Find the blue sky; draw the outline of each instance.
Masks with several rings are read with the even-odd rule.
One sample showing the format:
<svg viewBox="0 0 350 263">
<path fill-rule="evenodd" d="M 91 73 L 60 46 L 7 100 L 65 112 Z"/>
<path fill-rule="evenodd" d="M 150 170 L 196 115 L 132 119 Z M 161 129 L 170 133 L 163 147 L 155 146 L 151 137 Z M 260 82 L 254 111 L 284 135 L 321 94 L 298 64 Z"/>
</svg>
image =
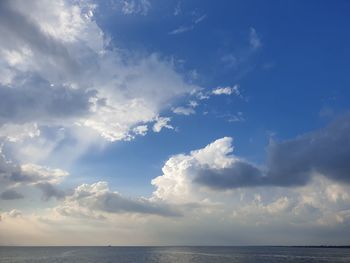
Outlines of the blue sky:
<svg viewBox="0 0 350 263">
<path fill-rule="evenodd" d="M 349 101 L 350 36 L 348 32 L 350 3 L 346 1 L 189 1 L 129 0 L 94 1 L 16 1 L 0 3 L 0 34 L 7 37 L 0 39 L 0 211 L 1 215 L 0 232 L 8 239 L 0 244 L 206 244 L 262 245 L 268 236 L 270 244 L 343 244 L 349 241 L 347 227 L 350 221 L 349 134 L 350 130 Z M 86 230 L 96 236 L 96 240 L 86 240 Z M 75 239 L 69 240 L 65 234 L 75 232 Z"/>
</svg>

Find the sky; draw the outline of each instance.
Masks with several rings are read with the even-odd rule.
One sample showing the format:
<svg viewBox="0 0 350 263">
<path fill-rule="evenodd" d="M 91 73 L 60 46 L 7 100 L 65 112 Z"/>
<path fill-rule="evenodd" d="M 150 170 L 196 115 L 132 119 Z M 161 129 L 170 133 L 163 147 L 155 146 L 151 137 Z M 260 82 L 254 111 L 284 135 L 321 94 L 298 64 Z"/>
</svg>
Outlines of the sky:
<svg viewBox="0 0 350 263">
<path fill-rule="evenodd" d="M 349 1 L 295 1 L 123 0 L 93 1 L 4 0 L 0 4 L 0 245 L 348 245 L 350 241 L 350 64 Z"/>
</svg>

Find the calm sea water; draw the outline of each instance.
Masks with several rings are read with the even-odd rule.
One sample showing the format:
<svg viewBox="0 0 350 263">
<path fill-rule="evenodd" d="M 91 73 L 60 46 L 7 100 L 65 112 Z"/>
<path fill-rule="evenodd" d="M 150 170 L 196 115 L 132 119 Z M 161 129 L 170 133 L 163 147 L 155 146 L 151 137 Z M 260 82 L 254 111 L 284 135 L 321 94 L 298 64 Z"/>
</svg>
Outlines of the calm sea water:
<svg viewBox="0 0 350 263">
<path fill-rule="evenodd" d="M 0 263 L 34 262 L 39 263 L 63 263 L 67 262 L 78 263 L 110 263 L 114 262 L 119 263 L 128 263 L 135 262 L 146 263 L 150 262 L 155 263 L 182 263 L 199 262 L 203 263 L 244 262 L 254 263 L 295 262 L 350 262 L 350 249 L 346 248 L 304 248 L 282 247 L 0 247 Z"/>
</svg>

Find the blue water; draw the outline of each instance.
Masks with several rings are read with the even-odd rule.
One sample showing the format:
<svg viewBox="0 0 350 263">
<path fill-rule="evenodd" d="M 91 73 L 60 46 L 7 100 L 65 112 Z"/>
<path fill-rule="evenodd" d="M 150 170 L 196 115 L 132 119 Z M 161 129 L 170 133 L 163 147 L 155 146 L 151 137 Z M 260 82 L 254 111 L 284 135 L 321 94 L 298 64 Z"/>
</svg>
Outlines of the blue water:
<svg viewBox="0 0 350 263">
<path fill-rule="evenodd" d="M 0 247 L 0 263 L 17 263 L 22 262 L 29 263 L 63 263 L 67 262 L 78 263 L 128 263 L 135 262 L 146 263 L 150 262 L 157 263 L 182 263 L 199 262 L 203 263 L 244 262 L 254 263 L 295 262 L 350 262 L 350 248 L 305 248 L 283 247 Z"/>
</svg>

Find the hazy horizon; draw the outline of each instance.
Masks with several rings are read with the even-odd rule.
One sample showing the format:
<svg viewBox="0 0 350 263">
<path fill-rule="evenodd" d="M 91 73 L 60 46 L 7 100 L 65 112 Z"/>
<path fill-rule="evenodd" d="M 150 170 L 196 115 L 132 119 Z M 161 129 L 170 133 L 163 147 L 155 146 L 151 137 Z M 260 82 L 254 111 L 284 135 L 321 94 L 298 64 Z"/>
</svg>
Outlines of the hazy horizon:
<svg viewBox="0 0 350 263">
<path fill-rule="evenodd" d="M 350 68 L 350 1 L 269 1 L 151 0 L 56 0 L 1 0 L 0 8 L 0 245 L 95 246 L 121 245 L 212 246 L 345 246 L 350 244 Z"/>
</svg>

